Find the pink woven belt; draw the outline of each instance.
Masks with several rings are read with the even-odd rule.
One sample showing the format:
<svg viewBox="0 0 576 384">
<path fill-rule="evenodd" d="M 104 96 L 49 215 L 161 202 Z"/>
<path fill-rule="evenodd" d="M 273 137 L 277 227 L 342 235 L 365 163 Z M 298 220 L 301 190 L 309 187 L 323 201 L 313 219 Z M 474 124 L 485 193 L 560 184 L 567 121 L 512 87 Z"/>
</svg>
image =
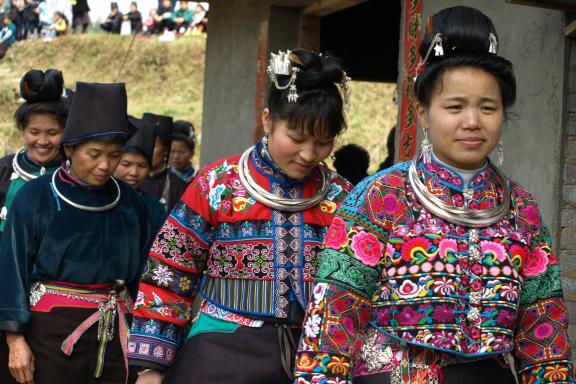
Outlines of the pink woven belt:
<svg viewBox="0 0 576 384">
<path fill-rule="evenodd" d="M 62 343 L 61 349 L 65 355 L 70 356 L 76 343 L 85 332 L 93 325 L 98 323 L 98 338 L 100 342 L 98 350 L 98 359 L 94 377 L 99 379 L 102 374 L 107 346 L 114 336 L 114 327 L 118 316 L 120 342 L 125 362 L 126 380 L 128 379 L 128 370 L 127 347 L 129 327 L 126 314 L 131 312 L 133 305 L 123 281 L 117 280 L 115 284 L 95 285 L 72 285 L 68 283 L 50 282 L 38 282 L 33 285 L 30 296 L 30 310 L 38 312 L 49 312 L 54 308 L 61 307 L 84 308 L 94 308 L 98 310 L 80 324 Z"/>
</svg>

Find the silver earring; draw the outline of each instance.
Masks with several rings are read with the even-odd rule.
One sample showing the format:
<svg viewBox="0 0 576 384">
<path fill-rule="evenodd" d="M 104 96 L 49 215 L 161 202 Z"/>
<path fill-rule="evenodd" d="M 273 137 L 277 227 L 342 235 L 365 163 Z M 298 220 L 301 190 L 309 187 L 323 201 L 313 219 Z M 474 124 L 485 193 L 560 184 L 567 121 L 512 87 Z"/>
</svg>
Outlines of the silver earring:
<svg viewBox="0 0 576 384">
<path fill-rule="evenodd" d="M 425 129 L 423 130 L 424 134 L 424 138 L 422 141 L 421 146 L 422 158 L 424 163 L 429 163 L 431 162 L 432 152 L 432 145 L 428 138 L 428 131 L 429 130 Z"/>
<path fill-rule="evenodd" d="M 67 159 L 65 163 L 65 167 L 66 169 L 70 169 L 71 164 L 70 159 Z"/>
<path fill-rule="evenodd" d="M 496 150 L 497 150 L 496 157 L 496 163 L 497 167 L 502 167 L 504 160 L 504 151 L 503 144 L 502 140 L 499 140 Z"/>
<path fill-rule="evenodd" d="M 262 141 L 263 144 L 266 148 L 268 145 L 268 136 L 267 134 L 263 136 L 261 141 Z"/>
</svg>

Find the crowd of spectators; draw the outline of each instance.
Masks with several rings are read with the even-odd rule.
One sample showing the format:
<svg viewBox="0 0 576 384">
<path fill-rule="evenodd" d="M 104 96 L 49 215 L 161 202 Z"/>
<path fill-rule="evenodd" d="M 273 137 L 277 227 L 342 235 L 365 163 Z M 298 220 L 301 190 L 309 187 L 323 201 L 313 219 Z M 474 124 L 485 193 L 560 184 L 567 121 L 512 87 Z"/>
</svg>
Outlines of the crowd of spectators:
<svg viewBox="0 0 576 384">
<path fill-rule="evenodd" d="M 171 0 L 160 0 L 157 8 L 150 9 L 147 18 L 144 19 L 139 9 L 136 1 L 132 2 L 128 13 L 122 14 L 116 2 L 111 3 L 110 13 L 105 21 L 99 26 L 103 30 L 112 33 L 122 34 L 135 33 L 149 35 L 183 35 L 195 32 L 207 32 L 208 16 L 206 7 L 198 2 L 193 8 L 188 0 L 175 1 Z"/>
<path fill-rule="evenodd" d="M 8 48 L 20 40 L 41 38 L 45 41 L 50 41 L 55 37 L 64 35 L 68 33 L 87 33 L 91 22 L 89 0 L 0 0 L 0 59 L 4 56 Z M 206 3 L 169 0 L 159 0 L 157 6 L 149 10 L 146 18 L 139 9 L 137 0 L 132 2 L 129 9 L 125 9 L 123 13 L 117 2 L 110 2 L 110 12 L 107 18 L 99 25 L 101 30 L 110 33 L 122 34 L 159 35 L 163 38 L 169 40 L 181 35 L 206 32 L 208 24 L 208 11 Z"/>
</svg>

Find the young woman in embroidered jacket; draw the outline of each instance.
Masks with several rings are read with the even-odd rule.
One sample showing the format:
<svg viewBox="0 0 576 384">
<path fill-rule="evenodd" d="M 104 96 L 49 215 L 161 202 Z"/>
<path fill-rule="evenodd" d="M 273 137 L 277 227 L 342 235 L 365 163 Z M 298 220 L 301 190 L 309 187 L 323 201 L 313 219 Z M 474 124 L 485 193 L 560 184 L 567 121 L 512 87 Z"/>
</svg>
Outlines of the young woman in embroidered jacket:
<svg viewBox="0 0 576 384">
<path fill-rule="evenodd" d="M 166 383 L 289 383 L 293 380 L 292 368 L 305 308 L 318 261 L 320 248 L 333 213 L 351 188 L 349 184 L 321 163 L 331 152 L 336 137 L 345 127 L 344 105 L 339 87 L 347 90 L 347 78 L 339 61 L 335 58 L 299 50 L 273 56 L 268 71 L 274 84 L 271 88 L 267 108 L 261 113 L 266 137 L 244 153 L 214 163 L 201 171 L 171 213 L 154 242 L 140 286 L 129 348 L 131 364 L 141 367 L 138 383 L 159 383 L 164 370 Z M 190 317 L 194 300 L 201 300 L 200 311 L 195 320 Z"/>
<path fill-rule="evenodd" d="M 413 160 L 382 171 L 358 185 L 342 204 L 326 236 L 323 254 L 308 308 L 296 362 L 296 383 L 515 383 L 515 377 L 522 383 L 573 383 L 567 332 L 568 315 L 562 296 L 557 258 L 551 252 L 550 237 L 532 195 L 519 185 L 504 176 L 488 159 L 489 153 L 498 148 L 506 110 L 515 102 L 515 80 L 511 63 L 497 55 L 498 38 L 491 20 L 479 11 L 464 6 L 444 10 L 433 16 L 420 50 L 422 70 L 415 83 L 419 120 L 427 138 L 420 153 Z"/>
<path fill-rule="evenodd" d="M 119 384 L 126 382 L 127 370 L 128 315 L 137 292 L 139 278 L 153 237 L 146 207 L 139 194 L 128 185 L 111 177 L 122 153 L 122 146 L 133 132 L 126 115 L 127 100 L 124 84 L 100 84 L 78 83 L 62 139 L 62 144 L 68 160 L 51 175 L 44 175 L 25 184 L 15 197 L 10 209 L 0 249 L 1 270 L 0 275 L 0 330 L 5 331 L 9 352 L 8 367 L 18 383 L 51 383 L 74 384 L 98 383 Z"/>
</svg>

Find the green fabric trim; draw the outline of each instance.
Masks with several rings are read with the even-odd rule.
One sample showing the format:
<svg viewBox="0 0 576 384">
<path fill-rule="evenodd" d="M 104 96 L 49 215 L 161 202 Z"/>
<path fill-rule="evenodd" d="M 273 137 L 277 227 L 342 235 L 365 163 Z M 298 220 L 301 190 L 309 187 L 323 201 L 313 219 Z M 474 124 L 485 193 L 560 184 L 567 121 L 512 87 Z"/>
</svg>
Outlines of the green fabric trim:
<svg viewBox="0 0 576 384">
<path fill-rule="evenodd" d="M 199 334 L 208 332 L 227 333 L 234 333 L 242 325 L 231 322 L 215 318 L 211 316 L 201 313 L 197 320 L 193 324 L 188 334 L 187 339 Z"/>
<path fill-rule="evenodd" d="M 5 202 L 5 206 L 8 210 L 11 205 L 12 201 L 19 190 L 26 182 L 23 178 L 19 177 L 18 178 L 11 180 L 9 187 L 7 191 Z M 6 224 L 6 220 L 0 220 L 0 232 L 3 232 Z"/>
<path fill-rule="evenodd" d="M 534 277 L 526 278 L 522 286 L 522 289 L 520 297 L 520 305 L 522 306 L 532 304 L 540 300 L 552 297 L 558 297 L 562 296 L 562 289 L 560 277 L 560 270 L 558 265 L 550 265 L 545 273 Z"/>
<path fill-rule="evenodd" d="M 331 249 L 325 249 L 317 275 L 317 280 L 324 282 L 343 286 L 364 297 L 370 299 L 375 290 L 379 280 L 379 275 L 378 271 L 346 255 Z"/>
</svg>

